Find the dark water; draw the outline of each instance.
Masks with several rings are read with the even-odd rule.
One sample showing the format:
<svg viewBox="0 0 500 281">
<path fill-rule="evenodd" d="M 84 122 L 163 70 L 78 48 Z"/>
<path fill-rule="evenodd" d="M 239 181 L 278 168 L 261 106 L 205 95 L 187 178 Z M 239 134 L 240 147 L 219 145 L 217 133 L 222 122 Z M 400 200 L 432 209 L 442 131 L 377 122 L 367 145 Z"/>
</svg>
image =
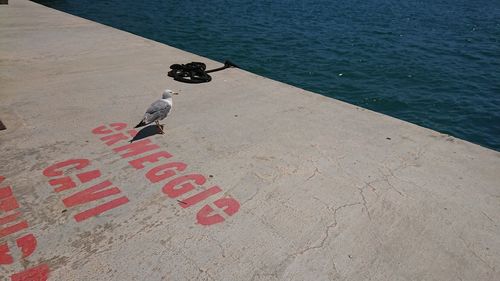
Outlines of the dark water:
<svg viewBox="0 0 500 281">
<path fill-rule="evenodd" d="M 242 68 L 261 75 L 402 119 L 500 151 L 500 0 L 374 0 L 370 1 L 308 0 L 273 1 L 245 0 L 180 1 L 84 0 L 37 1 L 54 8 L 127 31 L 220 61 L 230 59 Z"/>
</svg>

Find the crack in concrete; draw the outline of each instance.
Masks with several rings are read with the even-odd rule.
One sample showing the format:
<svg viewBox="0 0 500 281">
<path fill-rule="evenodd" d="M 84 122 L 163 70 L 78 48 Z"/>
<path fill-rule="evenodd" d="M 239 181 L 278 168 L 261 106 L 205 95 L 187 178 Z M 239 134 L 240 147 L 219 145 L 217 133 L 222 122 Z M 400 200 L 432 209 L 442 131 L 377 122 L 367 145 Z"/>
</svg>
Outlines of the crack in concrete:
<svg viewBox="0 0 500 281">
<path fill-rule="evenodd" d="M 388 170 L 389 174 L 385 174 L 384 172 L 379 169 L 380 172 L 383 176 L 384 177 L 376 182 L 382 182 L 380 181 L 386 182 L 390 189 L 396 192 L 402 197 L 407 197 L 398 189 L 390 182 L 389 177 L 391 177 L 407 182 L 404 180 L 400 179 L 394 175 L 394 170 L 388 169 L 387 167 L 383 167 L 386 168 Z M 370 182 L 373 183 L 375 182 Z"/>
<path fill-rule="evenodd" d="M 267 176 L 267 177 L 262 175 L 257 172 L 253 172 L 254 175 L 265 183 L 269 183 L 269 182 L 273 183 L 275 182 L 278 175 L 271 174 L 273 175 Z"/>
<path fill-rule="evenodd" d="M 429 144 L 430 143 L 426 143 L 424 144 L 418 148 L 417 152 L 414 155 L 414 157 L 412 161 L 414 163 L 409 163 L 409 161 L 402 159 L 403 160 L 400 166 L 396 167 L 393 171 L 394 172 L 405 169 L 409 167 L 417 167 L 419 166 L 415 163 L 426 153 L 426 148 Z M 390 170 L 392 169 L 387 169 Z"/>
<path fill-rule="evenodd" d="M 255 198 L 256 196 L 260 191 L 259 189 L 256 189 L 256 192 L 249 198 L 240 204 L 241 208 L 243 206 Z"/>
<path fill-rule="evenodd" d="M 211 235 L 205 234 L 203 234 L 202 237 L 204 237 L 214 242 L 220 248 L 221 254 L 222 257 L 226 257 L 226 252 L 224 247 L 223 247 L 221 242 Z"/>
<path fill-rule="evenodd" d="M 197 269 L 198 269 L 199 273 L 197 277 L 199 277 L 202 273 L 206 274 L 209 278 L 211 280 L 215 281 L 216 279 L 212 276 L 211 275 L 208 271 L 209 269 L 206 270 L 200 267 L 196 262 L 181 251 L 180 253 L 185 259 L 189 261 L 189 263 Z"/>
<path fill-rule="evenodd" d="M 317 167 L 315 167 L 315 170 L 314 170 L 312 175 L 307 178 L 306 181 L 308 181 L 314 177 L 315 177 L 317 173 L 321 174 L 321 173 Z"/>
<path fill-rule="evenodd" d="M 360 202 L 345 204 L 333 209 L 327 204 L 316 197 L 313 197 L 316 199 L 327 207 L 333 214 L 334 219 L 332 223 L 326 226 L 323 237 L 318 245 L 307 247 L 299 251 L 288 255 L 276 268 L 272 273 L 261 273 L 255 272 L 251 280 L 255 280 L 256 277 L 268 276 L 272 276 L 279 280 L 279 271 L 284 272 L 288 267 L 291 264 L 292 260 L 312 250 L 316 249 L 320 249 L 324 247 L 326 242 L 329 238 L 331 229 L 336 227 L 338 225 L 337 218 L 337 214 L 339 210 L 349 207 L 363 204 Z M 333 268 L 334 272 L 333 275 L 338 274 L 337 268 L 334 260 L 332 259 Z M 284 266 L 287 264 L 288 266 Z"/>
<path fill-rule="evenodd" d="M 271 276 L 275 277 L 275 279 L 278 279 L 277 272 L 271 273 L 265 273 L 261 274 L 258 272 L 254 272 L 254 273 L 251 278 L 250 281 L 254 281 L 256 277 Z"/>
<path fill-rule="evenodd" d="M 373 184 L 379 182 L 385 182 L 391 191 L 392 190 L 402 197 L 406 197 L 406 194 L 397 188 L 391 181 L 391 177 L 416 186 L 420 188 L 423 187 L 413 182 L 401 179 L 395 175 L 395 172 L 414 166 L 418 166 L 415 162 L 419 160 L 426 152 L 425 147 L 428 145 L 426 144 L 418 148 L 418 150 L 411 161 L 403 161 L 401 165 L 393 169 L 386 166 L 382 166 L 388 171 L 384 172 L 380 167 L 378 169 L 382 177 L 371 181 L 365 182 L 362 187 L 357 187 L 357 189 L 361 198 L 360 202 L 346 204 L 333 209 L 326 203 L 317 197 L 315 195 L 313 198 L 322 203 L 328 210 L 332 212 L 334 218 L 333 222 L 327 225 L 320 241 L 311 246 L 306 247 L 303 249 L 287 256 L 276 268 L 272 273 L 261 273 L 257 272 L 253 275 L 251 280 L 255 280 L 256 277 L 272 276 L 278 279 L 279 271 L 284 272 L 286 269 L 285 264 L 290 264 L 292 260 L 314 249 L 322 249 L 330 237 L 331 230 L 337 226 L 337 212 L 344 208 L 359 205 L 366 211 L 368 219 L 372 219 L 370 211 L 368 207 L 368 202 L 364 193 L 368 188 L 375 194 L 378 199 L 380 195 L 377 192 Z M 357 179 L 352 174 L 346 171 L 346 170 L 340 162 L 341 159 L 345 158 L 345 154 L 344 156 L 336 158 L 327 157 L 327 160 L 334 163 L 339 169 L 343 173 L 350 177 Z M 322 172 L 316 166 L 312 174 L 306 180 L 307 182 Z M 332 260 L 334 271 L 338 274 L 334 261 Z M 265 180 L 259 176 L 256 174 L 260 179 Z"/>
<path fill-rule="evenodd" d="M 381 179 L 370 182 L 373 183 L 382 181 L 386 182 L 391 189 L 396 192 L 402 197 L 406 197 L 406 194 L 401 191 L 397 188 L 391 183 L 390 178 L 391 177 L 396 179 L 410 184 L 419 188 L 423 188 L 424 187 L 413 182 L 399 177 L 395 175 L 396 172 L 401 171 L 409 167 L 418 167 L 417 161 L 426 153 L 426 149 L 429 144 L 430 143 L 426 143 L 418 148 L 418 149 L 410 163 L 410 161 L 403 159 L 400 165 L 395 168 L 390 168 L 383 164 L 383 168 L 388 171 L 385 173 L 378 167 L 379 172 L 383 175 Z"/>
<path fill-rule="evenodd" d="M 491 222 L 495 223 L 495 221 L 483 211 L 481 211 L 482 214 L 488 218 Z"/>
<path fill-rule="evenodd" d="M 292 255 L 292 256 L 296 256 L 301 255 L 311 250 L 316 249 L 322 248 L 324 245 L 329 236 L 330 229 L 336 227 L 337 225 L 337 212 L 342 209 L 348 207 L 363 204 L 359 202 L 355 203 L 352 203 L 343 205 L 336 208 L 332 210 L 329 206 L 328 209 L 333 212 L 333 215 L 334 219 L 333 223 L 329 224 L 325 230 L 325 234 L 319 245 L 315 246 L 309 247 L 297 253 L 293 254 Z"/>
<path fill-rule="evenodd" d="M 287 239 L 286 238 L 282 236 L 276 228 L 271 224 L 267 222 L 261 217 L 257 215 L 249 210 L 244 211 L 244 212 L 252 216 L 255 218 L 260 222 L 274 234 L 279 237 L 283 239 Z"/>
<path fill-rule="evenodd" d="M 329 271 L 328 274 L 330 276 L 331 280 L 333 280 L 338 279 L 334 276 L 339 275 L 335 261 L 332 258 L 331 262 L 333 267 L 333 271 Z"/>
<path fill-rule="evenodd" d="M 362 204 L 364 209 L 366 210 L 367 214 L 368 217 L 371 222 L 371 215 L 369 210 L 367 206 L 367 202 L 363 192 L 364 191 L 364 187 L 359 188 L 358 186 L 359 194 L 361 195 L 363 203 L 362 201 Z M 367 183 L 368 184 L 364 186 L 366 186 L 369 184 Z"/>
<path fill-rule="evenodd" d="M 458 237 L 469 251 L 474 256 L 478 259 L 485 265 L 490 269 L 495 272 L 496 272 L 496 268 L 493 266 L 492 266 L 480 256 L 475 252 L 475 250 L 470 247 L 469 243 L 466 242 L 464 238 L 460 235 L 458 235 Z"/>
</svg>

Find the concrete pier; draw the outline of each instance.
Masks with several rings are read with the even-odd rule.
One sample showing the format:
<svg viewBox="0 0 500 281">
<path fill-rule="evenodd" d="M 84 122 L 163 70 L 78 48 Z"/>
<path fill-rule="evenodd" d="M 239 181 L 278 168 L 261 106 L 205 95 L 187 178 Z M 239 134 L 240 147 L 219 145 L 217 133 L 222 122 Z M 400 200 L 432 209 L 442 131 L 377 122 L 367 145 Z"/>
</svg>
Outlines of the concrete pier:
<svg viewBox="0 0 500 281">
<path fill-rule="evenodd" d="M 203 61 L 212 69 L 222 64 L 138 36 L 70 15 L 24 0 L 11 0 L 9 4 L 0 6 L 0 119 L 7 128 L 0 132 L 0 280 L 192 280 L 470 280 L 500 280 L 500 153 L 409 123 L 233 68 L 214 73 L 211 83 L 195 85 L 176 82 L 166 76 L 170 64 Z M 166 135 L 159 135 L 154 127 L 133 131 L 145 110 L 167 88 L 177 91 L 172 112 L 165 122 Z"/>
</svg>

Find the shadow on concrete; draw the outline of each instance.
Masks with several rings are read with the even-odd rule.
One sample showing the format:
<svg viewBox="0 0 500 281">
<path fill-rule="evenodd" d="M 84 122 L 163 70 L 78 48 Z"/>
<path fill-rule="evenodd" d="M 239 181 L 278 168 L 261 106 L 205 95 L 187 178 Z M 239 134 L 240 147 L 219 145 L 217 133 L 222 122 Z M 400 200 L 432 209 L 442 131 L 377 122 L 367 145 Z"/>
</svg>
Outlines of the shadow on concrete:
<svg viewBox="0 0 500 281">
<path fill-rule="evenodd" d="M 148 137 L 158 134 L 162 134 L 161 133 L 159 129 L 156 125 L 150 125 L 146 127 L 145 127 L 138 132 L 129 142 L 131 143 L 138 140 Z M 164 126 L 162 125 L 160 125 L 163 130 Z"/>
</svg>

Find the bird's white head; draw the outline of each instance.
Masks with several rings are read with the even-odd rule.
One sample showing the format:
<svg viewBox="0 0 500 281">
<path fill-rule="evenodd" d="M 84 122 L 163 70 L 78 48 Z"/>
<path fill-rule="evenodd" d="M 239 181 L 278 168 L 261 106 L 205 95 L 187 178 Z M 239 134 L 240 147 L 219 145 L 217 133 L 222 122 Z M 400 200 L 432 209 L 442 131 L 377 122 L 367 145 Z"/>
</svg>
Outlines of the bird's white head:
<svg viewBox="0 0 500 281">
<path fill-rule="evenodd" d="M 172 90 L 168 89 L 167 89 L 163 92 L 162 97 L 162 99 L 171 99 L 173 94 L 175 94 Z"/>
</svg>

